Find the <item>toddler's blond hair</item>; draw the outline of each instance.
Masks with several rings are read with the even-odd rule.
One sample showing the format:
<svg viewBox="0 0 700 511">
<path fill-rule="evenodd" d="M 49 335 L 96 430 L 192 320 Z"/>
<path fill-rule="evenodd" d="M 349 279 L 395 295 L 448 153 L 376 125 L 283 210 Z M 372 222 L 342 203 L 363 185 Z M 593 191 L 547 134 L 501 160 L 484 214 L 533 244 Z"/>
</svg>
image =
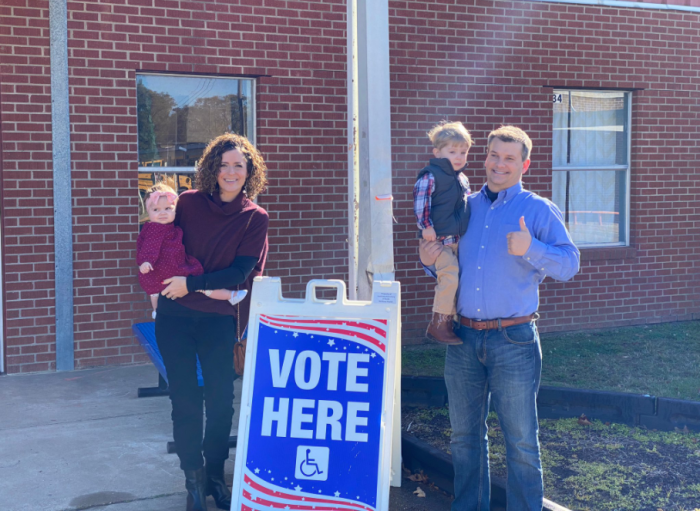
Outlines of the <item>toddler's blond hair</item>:
<svg viewBox="0 0 700 511">
<path fill-rule="evenodd" d="M 427 134 L 432 143 L 434 148 L 441 149 L 450 144 L 467 145 L 468 150 L 472 145 L 472 139 L 469 132 L 460 121 L 452 122 L 444 121 L 433 127 Z"/>
</svg>

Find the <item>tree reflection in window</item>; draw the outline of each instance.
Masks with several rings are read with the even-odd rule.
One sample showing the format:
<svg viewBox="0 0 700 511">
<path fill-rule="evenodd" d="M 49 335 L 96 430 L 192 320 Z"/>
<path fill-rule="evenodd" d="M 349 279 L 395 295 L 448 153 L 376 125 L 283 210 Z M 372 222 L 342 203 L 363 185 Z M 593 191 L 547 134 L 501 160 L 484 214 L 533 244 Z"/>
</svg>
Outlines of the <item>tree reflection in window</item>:
<svg viewBox="0 0 700 511">
<path fill-rule="evenodd" d="M 253 138 L 253 83 L 252 79 L 138 74 L 137 80 L 138 147 L 140 167 L 193 167 L 201 155 L 208 141 L 225 132 L 232 132 Z"/>
</svg>

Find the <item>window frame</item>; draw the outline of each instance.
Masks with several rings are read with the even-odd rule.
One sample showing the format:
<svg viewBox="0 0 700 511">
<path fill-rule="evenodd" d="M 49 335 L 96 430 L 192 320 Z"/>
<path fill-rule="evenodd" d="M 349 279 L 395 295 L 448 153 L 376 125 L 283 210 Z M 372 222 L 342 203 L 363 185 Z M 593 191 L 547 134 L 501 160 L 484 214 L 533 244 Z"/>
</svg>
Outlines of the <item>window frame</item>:
<svg viewBox="0 0 700 511">
<path fill-rule="evenodd" d="M 224 76 L 212 74 L 187 74 L 169 73 L 147 72 L 136 72 L 136 80 L 141 76 L 157 76 L 161 77 L 166 76 L 177 78 L 207 78 L 237 80 L 247 80 L 251 82 L 251 97 L 253 102 L 252 109 L 252 126 L 249 132 L 253 136 L 248 138 L 252 144 L 256 146 L 257 130 L 257 78 L 248 76 Z M 155 172 L 170 173 L 186 173 L 195 174 L 195 167 L 175 167 L 171 166 L 157 167 L 145 167 L 139 166 L 137 171 L 143 173 L 147 172 L 151 173 Z M 137 151 L 137 159 L 138 157 L 138 149 Z"/>
<path fill-rule="evenodd" d="M 631 172 L 632 162 L 631 158 L 632 130 L 632 117 L 633 95 L 631 90 L 579 88 L 571 87 L 553 87 L 552 94 L 555 96 L 560 93 L 581 92 L 602 93 L 607 92 L 622 93 L 625 99 L 627 108 L 627 165 L 589 166 L 556 166 L 552 165 L 552 172 L 559 171 L 626 171 L 625 181 L 626 185 L 625 210 L 625 240 L 614 243 L 587 243 L 576 247 L 581 250 L 622 247 L 630 247 L 630 241 L 631 183 Z M 555 156 L 552 149 L 552 157 Z M 565 210 L 561 212 L 565 215 Z"/>
</svg>

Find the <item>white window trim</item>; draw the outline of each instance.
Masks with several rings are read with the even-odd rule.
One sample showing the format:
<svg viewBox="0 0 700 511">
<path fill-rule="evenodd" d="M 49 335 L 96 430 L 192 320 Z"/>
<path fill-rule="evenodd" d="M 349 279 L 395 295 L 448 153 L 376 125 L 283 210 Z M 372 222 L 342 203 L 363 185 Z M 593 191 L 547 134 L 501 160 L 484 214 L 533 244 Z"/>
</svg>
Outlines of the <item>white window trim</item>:
<svg viewBox="0 0 700 511">
<path fill-rule="evenodd" d="M 552 168 L 553 171 L 584 171 L 588 170 L 592 171 L 603 170 L 626 170 L 626 194 L 625 223 L 626 241 L 618 243 L 592 244 L 586 244 L 576 247 L 580 250 L 599 248 L 629 247 L 631 238 L 630 225 L 631 199 L 632 201 L 631 186 L 632 160 L 631 161 L 632 127 L 632 105 L 633 99 L 632 92 L 628 90 L 600 89 L 584 89 L 560 87 L 553 87 L 553 91 L 600 92 L 620 92 L 624 93 L 627 99 L 628 113 L 627 123 L 628 128 L 627 135 L 627 165 L 600 166 L 594 167 L 565 167 L 557 166 Z"/>
<path fill-rule="evenodd" d="M 557 171 L 585 171 L 608 170 L 612 170 L 616 171 L 621 170 L 627 170 L 629 166 L 625 165 L 616 165 L 614 166 L 607 166 L 587 167 L 589 166 L 581 167 L 557 166 L 553 166 L 552 170 Z"/>
<path fill-rule="evenodd" d="M 135 77 L 142 76 L 169 76 L 179 78 L 193 77 L 202 78 L 231 79 L 229 80 L 248 80 L 252 82 L 252 96 L 253 100 L 252 125 L 250 132 L 252 136 L 248 138 L 252 144 L 256 146 L 257 130 L 257 79 L 253 77 L 247 77 L 243 76 L 239 77 L 231 76 L 207 75 L 198 75 L 170 73 L 158 73 L 138 72 Z M 138 172 L 189 173 L 195 173 L 195 167 L 173 167 L 169 166 L 163 167 L 146 167 L 138 166 Z"/>
<path fill-rule="evenodd" d="M 139 167 L 138 170 L 140 172 L 145 172 L 168 173 L 175 173 L 173 172 L 182 173 L 190 173 L 194 174 L 196 170 L 194 167 L 177 167 L 168 166 L 164 167 Z"/>
<path fill-rule="evenodd" d="M 538 2 L 576 4 L 600 6 L 616 8 L 629 8 L 653 10 L 674 11 L 682 11 L 700 13 L 700 7 L 677 5 L 649 3 L 645 2 L 633 2 L 621 0 L 532 0 Z"/>
</svg>

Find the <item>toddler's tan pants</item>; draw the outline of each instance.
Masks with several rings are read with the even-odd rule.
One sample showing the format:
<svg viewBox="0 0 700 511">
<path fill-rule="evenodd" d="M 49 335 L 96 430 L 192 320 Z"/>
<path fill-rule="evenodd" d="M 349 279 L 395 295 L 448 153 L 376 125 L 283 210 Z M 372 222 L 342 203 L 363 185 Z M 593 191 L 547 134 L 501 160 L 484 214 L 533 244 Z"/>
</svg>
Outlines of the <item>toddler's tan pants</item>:
<svg viewBox="0 0 700 511">
<path fill-rule="evenodd" d="M 435 263 L 437 278 L 433 308 L 433 312 L 443 314 L 454 315 L 456 311 L 455 305 L 458 286 L 459 274 L 458 249 L 458 244 L 453 244 L 444 246 Z"/>
</svg>

